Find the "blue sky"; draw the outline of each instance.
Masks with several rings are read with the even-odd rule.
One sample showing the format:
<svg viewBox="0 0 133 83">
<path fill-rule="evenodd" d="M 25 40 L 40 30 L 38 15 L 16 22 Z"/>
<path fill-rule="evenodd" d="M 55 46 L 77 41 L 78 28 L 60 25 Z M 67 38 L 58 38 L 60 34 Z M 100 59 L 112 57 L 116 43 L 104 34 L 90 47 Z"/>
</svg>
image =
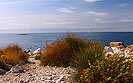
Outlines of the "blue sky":
<svg viewBox="0 0 133 83">
<path fill-rule="evenodd" d="M 21 32 L 19 33 L 28 32 L 55 32 L 69 31 L 84 32 L 88 31 L 97 32 L 133 32 L 133 0 L 0 0 L 0 33 Z"/>
</svg>

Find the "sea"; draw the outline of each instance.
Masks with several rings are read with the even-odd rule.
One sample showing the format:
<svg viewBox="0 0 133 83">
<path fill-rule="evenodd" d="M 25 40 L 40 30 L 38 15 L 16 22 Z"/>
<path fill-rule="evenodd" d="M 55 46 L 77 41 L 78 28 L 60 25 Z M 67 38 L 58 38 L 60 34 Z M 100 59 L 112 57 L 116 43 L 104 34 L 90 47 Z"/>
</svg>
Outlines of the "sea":
<svg viewBox="0 0 133 83">
<path fill-rule="evenodd" d="M 26 51 L 30 50 L 33 51 L 37 49 L 38 48 L 42 48 L 40 49 L 45 50 L 46 48 L 46 44 L 50 44 L 55 41 L 66 36 L 69 33 L 61 32 L 63 33 L 59 32 L 61 33 L 32 33 L 20 34 L 16 33 L 4 34 L 0 34 L 0 49 L 4 48 L 9 45 L 15 44 L 19 45 Z M 95 40 L 102 42 L 106 45 L 109 46 L 110 42 L 124 42 L 125 45 L 133 45 L 133 32 L 73 32 L 73 34 L 77 35 L 82 38 L 85 39 L 89 39 L 87 38 Z"/>
</svg>

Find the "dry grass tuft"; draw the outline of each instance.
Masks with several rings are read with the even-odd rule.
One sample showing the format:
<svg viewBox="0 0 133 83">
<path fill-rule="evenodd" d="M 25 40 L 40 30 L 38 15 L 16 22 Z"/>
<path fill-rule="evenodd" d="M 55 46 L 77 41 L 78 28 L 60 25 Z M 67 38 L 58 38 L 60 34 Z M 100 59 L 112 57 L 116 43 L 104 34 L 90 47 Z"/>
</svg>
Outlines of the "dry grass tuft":
<svg viewBox="0 0 133 83">
<path fill-rule="evenodd" d="M 41 57 L 41 64 L 47 66 L 45 65 L 56 66 L 68 66 L 69 63 L 71 58 L 71 53 L 70 55 L 71 52 L 69 51 L 71 51 L 68 43 L 62 40 L 63 41 L 58 41 L 51 44 L 53 45 L 47 45 L 47 47 L 45 48 L 47 48 L 43 55 Z"/>
<path fill-rule="evenodd" d="M 54 65 L 59 66 L 65 66 L 65 67 L 70 65 L 70 63 L 74 58 L 76 53 L 81 49 L 85 48 L 87 43 L 87 41 L 80 38 L 79 37 L 72 34 L 68 34 L 66 37 L 56 41 L 57 42 L 53 42 L 51 45 L 47 45 L 46 50 L 41 57 L 41 64 L 45 66 L 47 65 L 54 66 Z"/>
<path fill-rule="evenodd" d="M 8 64 L 14 65 L 18 64 L 21 65 L 26 63 L 28 58 L 27 54 L 24 52 L 22 48 L 17 45 L 9 45 L 9 46 L 1 50 L 0 51 L 0 60 L 5 63 Z"/>
</svg>

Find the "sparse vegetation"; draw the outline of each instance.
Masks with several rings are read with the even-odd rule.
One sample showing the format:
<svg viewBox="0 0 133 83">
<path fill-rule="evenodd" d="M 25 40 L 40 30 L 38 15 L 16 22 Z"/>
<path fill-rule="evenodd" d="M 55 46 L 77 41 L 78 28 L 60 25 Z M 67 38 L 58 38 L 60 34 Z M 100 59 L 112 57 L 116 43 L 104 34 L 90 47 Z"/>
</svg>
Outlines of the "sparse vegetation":
<svg viewBox="0 0 133 83">
<path fill-rule="evenodd" d="M 0 69 L 5 69 L 5 63 L 1 61 L 0 62 Z"/>
<path fill-rule="evenodd" d="M 41 58 L 41 54 L 37 54 L 35 57 L 35 60 L 40 60 Z"/>
<path fill-rule="evenodd" d="M 123 56 L 117 55 L 113 55 L 106 58 L 105 57 L 105 52 L 104 47 L 105 47 L 103 43 L 89 39 L 90 40 L 86 40 L 79 38 L 79 37 L 72 34 L 68 34 L 66 37 L 61 39 L 57 41 L 52 43 L 51 45 L 47 45 L 46 50 L 41 57 L 41 64 L 45 66 L 47 65 L 54 66 L 70 66 L 75 68 L 79 71 L 78 72 L 74 77 L 74 80 L 78 81 L 81 83 L 95 83 L 99 82 L 104 83 L 110 83 L 114 82 L 115 83 L 124 82 L 128 82 L 130 77 L 129 71 L 130 73 L 130 67 L 131 61 L 125 61 L 126 59 L 130 59 Z"/>
<path fill-rule="evenodd" d="M 28 58 L 27 54 L 24 52 L 22 48 L 17 45 L 9 45 L 9 46 L 5 48 L 0 50 L 0 61 L 5 62 L 3 63 L 14 65 L 18 64 L 21 65 L 26 63 Z"/>
<path fill-rule="evenodd" d="M 93 63 L 92 65 L 91 63 L 88 59 L 88 63 L 89 67 L 86 69 L 84 69 L 80 78 L 80 83 L 128 83 L 129 81 L 129 67 L 132 61 L 130 60 L 128 60 L 130 58 L 127 58 L 125 56 L 115 55 L 110 56 L 104 59 L 101 59 L 100 55 L 95 54 L 95 57 L 98 57 Z M 124 61 L 126 60 L 127 59 L 127 60 L 128 61 Z"/>
<path fill-rule="evenodd" d="M 70 66 L 78 68 L 79 65 L 79 68 L 84 69 L 82 68 L 86 68 L 88 67 L 87 64 L 88 59 L 93 60 L 90 62 L 93 62 L 95 58 L 94 57 L 95 53 L 100 53 L 100 55 L 103 51 L 104 46 L 100 43 L 92 40 L 86 40 L 82 39 L 77 36 L 76 36 L 73 34 L 67 34 L 67 36 L 66 37 L 61 39 L 57 41 L 52 43 L 51 45 L 47 45 L 46 50 L 41 57 L 41 64 L 44 65 L 50 65 L 55 66 L 53 65 L 60 66 Z"/>
<path fill-rule="evenodd" d="M 79 50 L 84 48 L 85 47 L 87 42 L 86 41 L 79 38 L 79 37 L 72 34 L 68 34 L 66 37 L 61 39 L 57 41 L 52 43 L 51 45 L 47 45 L 46 50 L 41 57 L 41 63 L 42 65 L 46 65 L 55 66 L 53 65 L 60 66 L 65 66 L 65 67 L 70 65 L 70 62 L 74 59 L 75 53 L 79 51 Z"/>
<path fill-rule="evenodd" d="M 85 48 L 84 49 L 80 49 L 80 51 L 78 51 L 75 55 L 74 59 L 73 60 L 70 64 L 70 66 L 76 68 L 78 70 L 78 74 L 76 74 L 74 78 L 77 80 L 80 79 L 80 76 L 84 68 L 85 69 L 89 67 L 88 63 L 88 59 L 91 63 L 92 65 L 93 63 L 96 59 L 95 54 L 101 55 L 105 54 L 103 53 L 104 47 L 105 46 L 101 43 L 96 41 L 90 40 L 88 40 Z M 104 56 L 101 57 L 104 58 Z"/>
</svg>

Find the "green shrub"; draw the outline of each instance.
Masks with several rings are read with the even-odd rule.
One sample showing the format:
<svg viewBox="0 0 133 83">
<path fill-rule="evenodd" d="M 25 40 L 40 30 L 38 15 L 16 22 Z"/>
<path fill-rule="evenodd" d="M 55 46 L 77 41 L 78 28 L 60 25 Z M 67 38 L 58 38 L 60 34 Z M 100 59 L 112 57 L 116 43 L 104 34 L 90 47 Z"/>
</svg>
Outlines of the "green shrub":
<svg viewBox="0 0 133 83">
<path fill-rule="evenodd" d="M 5 69 L 5 63 L 1 61 L 0 62 L 0 69 Z"/>
<path fill-rule="evenodd" d="M 82 49 L 86 47 L 87 41 L 83 39 L 82 39 L 79 37 L 73 34 L 69 34 L 71 33 L 67 34 L 68 35 L 64 38 L 67 43 L 69 44 L 70 48 L 71 49 L 73 53 L 75 53 L 79 51 L 81 50 L 79 49 Z"/>
<path fill-rule="evenodd" d="M 71 67 L 75 67 L 78 71 L 79 72 L 75 75 L 74 79 L 75 77 L 75 81 L 76 80 L 80 79 L 80 76 L 84 68 L 85 69 L 89 67 L 88 63 L 88 59 L 93 65 L 93 63 L 96 59 L 95 54 L 103 55 L 101 54 L 103 54 L 104 46 L 102 43 L 96 41 L 90 40 L 88 40 L 86 46 L 87 47 L 83 49 L 79 49 L 81 50 L 76 53 L 75 52 L 75 56 L 73 60 L 70 64 Z"/>
<path fill-rule="evenodd" d="M 41 54 L 35 56 L 35 60 L 40 60 L 41 56 Z"/>
<path fill-rule="evenodd" d="M 128 83 L 129 77 L 128 79 L 129 75 L 129 67 L 132 61 L 125 57 L 126 56 L 114 55 L 110 56 L 104 59 L 101 59 L 101 57 L 99 58 L 100 55 L 97 55 L 96 53 L 95 57 L 98 57 L 92 65 L 91 63 L 88 59 L 88 63 L 89 67 L 86 69 L 84 69 L 80 78 L 80 81 L 78 82 L 85 83 Z"/>
</svg>

